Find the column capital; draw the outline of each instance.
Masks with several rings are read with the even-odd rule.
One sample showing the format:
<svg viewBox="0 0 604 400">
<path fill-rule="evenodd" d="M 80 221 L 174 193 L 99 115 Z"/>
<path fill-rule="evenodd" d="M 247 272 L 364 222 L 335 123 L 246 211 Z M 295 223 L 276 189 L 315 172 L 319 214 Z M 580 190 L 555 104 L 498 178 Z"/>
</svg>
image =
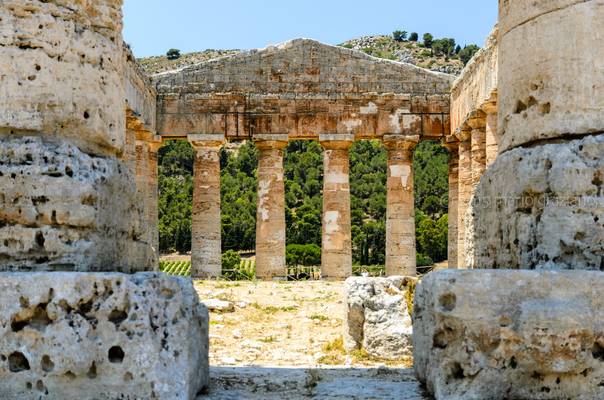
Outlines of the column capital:
<svg viewBox="0 0 604 400">
<path fill-rule="evenodd" d="M 191 145 L 196 151 L 202 148 L 219 148 L 226 142 L 224 134 L 187 134 L 187 139 Z"/>
<path fill-rule="evenodd" d="M 254 134 L 252 137 L 253 142 L 259 150 L 272 149 L 277 149 L 281 150 L 287 147 L 289 140 L 289 134 Z"/>
<path fill-rule="evenodd" d="M 481 110 L 475 110 L 471 112 L 466 121 L 467 125 L 473 130 L 484 130 L 486 126 L 486 114 Z"/>
<path fill-rule="evenodd" d="M 383 138 L 383 143 L 387 149 L 395 149 L 412 150 L 419 143 L 420 139 L 419 135 L 390 134 L 385 134 Z"/>
<path fill-rule="evenodd" d="M 470 140 L 471 136 L 472 128 L 466 123 L 460 127 L 455 131 L 454 135 L 459 141 L 460 142 L 465 142 Z"/>
<path fill-rule="evenodd" d="M 355 140 L 354 134 L 319 134 L 319 140 L 320 144 L 326 149 L 331 150 L 347 150 L 351 147 Z"/>
<path fill-rule="evenodd" d="M 161 136 L 157 135 L 155 135 L 152 140 L 147 142 L 149 147 L 149 151 L 155 153 L 157 153 L 162 146 L 163 146 L 163 142 Z"/>
<path fill-rule="evenodd" d="M 497 114 L 498 112 L 498 105 L 496 100 L 494 101 L 490 101 L 485 103 L 480 106 L 481 110 L 488 115 Z"/>
<path fill-rule="evenodd" d="M 441 145 L 447 149 L 450 153 L 458 153 L 459 149 L 459 141 L 456 137 L 452 135 L 445 138 L 441 141 Z"/>
</svg>

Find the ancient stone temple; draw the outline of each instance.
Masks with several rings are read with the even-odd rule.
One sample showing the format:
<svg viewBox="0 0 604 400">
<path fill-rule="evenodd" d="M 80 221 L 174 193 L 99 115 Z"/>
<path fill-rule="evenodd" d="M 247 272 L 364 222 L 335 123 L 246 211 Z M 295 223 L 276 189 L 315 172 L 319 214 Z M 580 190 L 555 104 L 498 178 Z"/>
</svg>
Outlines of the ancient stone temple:
<svg viewBox="0 0 604 400">
<path fill-rule="evenodd" d="M 317 140 L 324 149 L 322 278 L 340 281 L 352 274 L 349 149 L 356 140 L 380 139 L 387 151 L 386 273 L 392 277 L 349 279 L 347 347 L 400 357 L 413 353 L 416 376 L 436 399 L 604 399 L 604 204 L 604 91 L 603 0 L 499 0 L 499 24 L 459 78 L 303 39 L 218 59 L 148 78 L 122 40 L 122 0 L 75 1 L 2 0 L 0 6 L 0 399 L 193 399 L 209 387 L 208 314 L 190 280 L 158 273 L 158 152 L 164 140 L 187 139 L 195 149 L 192 258 L 194 278 L 215 278 L 221 274 L 220 148 L 229 141 L 253 140 L 259 151 L 256 254 L 258 278 L 268 280 L 285 278 L 284 150 L 290 140 Z M 449 269 L 422 276 L 416 289 L 413 150 L 421 140 L 439 140 L 449 151 Z M 415 289 L 414 308 L 408 307 Z"/>
<path fill-rule="evenodd" d="M 311 40 L 299 39 L 276 46 L 214 60 L 154 77 L 158 92 L 157 115 L 157 132 L 163 139 L 188 138 L 204 161 L 196 162 L 193 213 L 193 269 L 195 277 L 215 277 L 220 275 L 220 222 L 218 149 L 223 142 L 252 139 L 259 150 L 256 257 L 257 274 L 260 279 L 277 279 L 285 277 L 285 211 L 283 165 L 283 151 L 289 140 L 318 140 L 324 148 L 322 275 L 324 279 L 344 279 L 352 274 L 349 165 L 349 148 L 356 139 L 382 139 L 388 150 L 388 221 L 386 245 L 388 275 L 415 275 L 415 235 L 412 156 L 414 146 L 421 140 L 442 140 L 449 131 L 449 93 L 453 77 L 408 65 L 375 58 L 347 49 L 325 45 Z"/>
<path fill-rule="evenodd" d="M 155 91 L 136 67 L 129 51 L 122 48 L 122 0 L 101 0 L 93 2 L 8 0 L 0 3 L 0 272 L 0 334 L 0 399 L 111 399 L 122 398 L 189 399 L 208 384 L 208 315 L 189 281 L 151 272 L 157 267 L 157 223 L 157 209 L 148 198 L 156 196 L 157 138 L 152 132 L 155 118 Z M 172 371 L 182 372 L 177 378 Z"/>
</svg>

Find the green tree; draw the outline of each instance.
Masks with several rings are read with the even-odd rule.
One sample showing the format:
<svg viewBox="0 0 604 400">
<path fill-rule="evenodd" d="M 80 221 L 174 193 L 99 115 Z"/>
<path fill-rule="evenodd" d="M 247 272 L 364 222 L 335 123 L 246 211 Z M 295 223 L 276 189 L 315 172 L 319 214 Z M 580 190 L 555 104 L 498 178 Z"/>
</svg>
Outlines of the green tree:
<svg viewBox="0 0 604 400">
<path fill-rule="evenodd" d="M 477 45 L 472 44 L 464 47 L 459 53 L 460 60 L 466 65 L 472 58 L 480 49 Z"/>
<path fill-rule="evenodd" d="M 406 31 L 397 30 L 393 32 L 393 38 L 395 41 L 402 42 L 406 40 L 407 38 L 408 32 Z"/>
<path fill-rule="evenodd" d="M 321 264 L 321 249 L 318 245 L 312 244 L 307 244 L 303 245 L 297 244 L 289 244 L 286 248 L 286 262 L 288 266 L 317 266 Z"/>
<path fill-rule="evenodd" d="M 166 55 L 169 61 L 170 60 L 174 60 L 180 58 L 181 56 L 180 50 L 172 48 L 167 51 Z"/>
<path fill-rule="evenodd" d="M 416 32 L 412 32 L 409 37 L 409 40 L 412 42 L 417 42 L 419 38 L 418 33 Z"/>
<path fill-rule="evenodd" d="M 426 48 L 430 48 L 432 47 L 433 39 L 433 35 L 429 33 L 425 33 L 423 36 L 423 43 Z"/>
</svg>

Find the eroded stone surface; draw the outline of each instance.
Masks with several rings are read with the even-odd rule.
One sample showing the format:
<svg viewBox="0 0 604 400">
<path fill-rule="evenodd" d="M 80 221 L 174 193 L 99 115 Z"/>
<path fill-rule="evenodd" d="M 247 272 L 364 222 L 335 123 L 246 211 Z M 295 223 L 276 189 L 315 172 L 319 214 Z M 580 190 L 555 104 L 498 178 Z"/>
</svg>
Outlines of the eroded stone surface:
<svg viewBox="0 0 604 400">
<path fill-rule="evenodd" d="M 95 157 L 84 153 L 74 146 L 66 143 L 45 141 L 37 137 L 7 138 L 0 140 L 0 259 L 0 270 L 9 271 L 24 270 L 115 271 L 129 272 L 153 269 L 154 258 L 148 244 L 141 240 L 140 215 L 142 208 L 132 184 L 133 178 L 128 168 L 120 161 L 110 158 Z"/>
<path fill-rule="evenodd" d="M 183 278 L 168 277 L 162 274 L 142 273 L 133 275 L 77 273 L 1 273 L 0 278 L 0 302 L 3 306 L 0 316 L 0 399 L 30 399 L 79 400 L 85 398 L 112 400 L 119 398 L 138 399 L 193 399 L 198 392 L 208 384 L 208 310 L 200 303 L 191 283 Z"/>
<path fill-rule="evenodd" d="M 97 154 L 113 154 L 121 152 L 124 143 L 125 126 L 121 28 L 122 30 L 122 0 L 105 0 L 92 2 L 57 0 L 43 2 L 34 0 L 4 0 L 0 9 L 0 69 L 2 73 L 0 80 L 0 132 L 11 135 L 20 132 L 41 132 L 68 139 L 86 152 Z"/>
<path fill-rule="evenodd" d="M 428 274 L 417 287 L 413 317 L 414 331 L 413 340 L 415 369 L 419 378 L 438 399 L 595 399 L 604 397 L 604 327 L 603 305 L 604 276 L 601 272 L 579 271 L 460 271 L 448 270 Z"/>
<path fill-rule="evenodd" d="M 591 269 L 601 271 L 604 264 L 604 212 L 602 190 L 604 171 L 604 134 L 566 142 L 549 144 L 528 148 L 519 148 L 501 154 L 484 175 L 473 200 L 472 208 L 474 232 L 468 232 L 466 239 L 466 264 L 481 268 Z"/>
<path fill-rule="evenodd" d="M 398 360 L 409 358 L 412 353 L 411 337 L 412 333 L 411 319 L 409 314 L 406 293 L 416 282 L 416 278 L 406 277 L 372 278 L 364 277 L 351 277 L 346 280 L 346 295 L 347 307 L 345 345 L 348 351 L 363 349 L 373 356 L 384 359 Z"/>
<path fill-rule="evenodd" d="M 600 0 L 540 0 L 531 2 L 513 1 L 500 1 L 500 18 L 501 22 L 499 87 L 500 107 L 499 120 L 500 152 L 509 149 L 539 140 L 547 140 L 604 131 L 604 80 L 603 75 L 596 72 L 604 69 L 604 49 L 599 39 L 604 32 L 601 22 L 604 18 L 604 3 Z M 573 52 L 560 52 L 560 48 L 572 48 Z"/>
</svg>

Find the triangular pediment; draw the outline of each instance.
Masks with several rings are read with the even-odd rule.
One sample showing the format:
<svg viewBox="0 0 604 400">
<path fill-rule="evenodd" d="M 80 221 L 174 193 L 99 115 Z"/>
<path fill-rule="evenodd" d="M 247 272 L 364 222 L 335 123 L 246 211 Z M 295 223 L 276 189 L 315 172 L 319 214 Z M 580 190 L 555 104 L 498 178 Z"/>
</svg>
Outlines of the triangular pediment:
<svg viewBox="0 0 604 400">
<path fill-rule="evenodd" d="M 376 58 L 358 51 L 324 44 L 310 39 L 298 39 L 257 50 L 252 50 L 200 63 L 180 70 L 167 72 L 154 76 L 160 93 L 199 93 L 300 94 L 389 93 L 419 95 L 445 94 L 449 92 L 454 77 L 420 68 L 410 64 Z"/>
</svg>

